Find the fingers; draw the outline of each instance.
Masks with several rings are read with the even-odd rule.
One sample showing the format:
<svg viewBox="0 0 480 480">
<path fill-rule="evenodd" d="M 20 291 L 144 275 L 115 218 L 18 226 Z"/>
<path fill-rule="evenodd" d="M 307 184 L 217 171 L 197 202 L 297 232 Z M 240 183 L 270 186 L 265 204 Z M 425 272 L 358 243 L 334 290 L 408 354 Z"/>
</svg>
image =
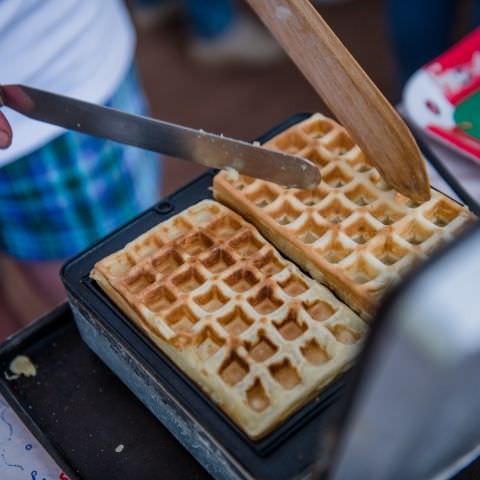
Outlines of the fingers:
<svg viewBox="0 0 480 480">
<path fill-rule="evenodd" d="M 0 113 L 0 148 L 3 149 L 7 148 L 10 146 L 12 139 L 12 131 L 9 123 L 5 116 L 1 111 Z"/>
</svg>

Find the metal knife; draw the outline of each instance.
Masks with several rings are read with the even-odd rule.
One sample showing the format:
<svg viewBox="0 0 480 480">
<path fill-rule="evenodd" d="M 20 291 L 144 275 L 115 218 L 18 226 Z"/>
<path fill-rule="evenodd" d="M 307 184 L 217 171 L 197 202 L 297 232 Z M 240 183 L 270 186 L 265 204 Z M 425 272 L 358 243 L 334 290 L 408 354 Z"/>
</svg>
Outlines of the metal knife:
<svg viewBox="0 0 480 480">
<path fill-rule="evenodd" d="M 87 134 L 146 149 L 219 169 L 230 167 L 242 174 L 274 182 L 285 186 L 301 188 L 312 188 L 320 183 L 321 178 L 319 169 L 306 159 L 270 150 L 241 141 L 146 117 L 139 116 L 22 85 L 2 85 L 0 91 L 0 99 L 4 105 L 30 118 Z"/>
</svg>

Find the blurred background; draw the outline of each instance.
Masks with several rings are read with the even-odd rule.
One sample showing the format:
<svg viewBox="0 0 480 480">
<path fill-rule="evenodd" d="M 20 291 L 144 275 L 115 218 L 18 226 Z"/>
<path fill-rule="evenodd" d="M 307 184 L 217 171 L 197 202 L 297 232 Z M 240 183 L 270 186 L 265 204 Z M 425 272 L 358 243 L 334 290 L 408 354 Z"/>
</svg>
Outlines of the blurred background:
<svg viewBox="0 0 480 480">
<path fill-rule="evenodd" d="M 181 16 L 173 17 L 160 28 L 143 28 L 136 21 L 138 37 L 137 59 L 144 87 L 154 116 L 167 120 L 243 139 L 253 139 L 294 113 L 301 112 L 327 111 L 320 99 L 286 55 L 268 62 L 268 66 L 228 64 L 213 66 L 194 60 L 188 55 L 190 26 Z M 320 12 L 383 92 L 393 101 L 396 97 L 396 80 L 393 74 L 394 61 L 387 36 L 385 4 L 384 0 L 354 0 L 348 1 L 317 3 Z M 199 173 L 202 168 L 167 158 L 165 165 L 163 192 L 168 194 Z M 237 7 L 246 15 L 250 14 L 243 2 L 237 2 Z"/>
<path fill-rule="evenodd" d="M 294 113 L 320 111 L 328 114 L 328 110 L 306 81 L 254 17 L 243 1 L 217 1 L 214 11 L 202 10 L 201 2 L 194 0 L 129 0 L 127 4 L 135 25 L 137 36 L 136 61 L 153 117 L 250 141 Z M 313 2 L 325 19 L 388 99 L 395 104 L 400 100 L 403 83 L 414 68 L 418 68 L 426 58 L 432 58 L 467 32 L 470 24 L 473 0 L 399 0 L 317 0 Z M 0 256 L 0 272 L 5 281 L 0 294 L 0 340 L 34 318 L 51 309 L 53 305 L 32 290 L 28 279 Z M 424 9 L 421 24 L 428 30 L 448 20 L 451 35 L 447 41 L 428 50 L 427 45 L 417 45 L 415 36 L 409 37 L 410 17 L 414 9 Z M 162 180 L 162 195 L 167 195 L 202 172 L 202 168 L 180 160 L 165 158 Z M 444 3 L 456 4 L 455 14 L 437 18 L 436 7 Z M 407 39 L 405 49 L 399 48 L 392 40 L 396 35 Z M 426 49 L 422 56 L 416 54 Z M 402 5 L 401 11 L 394 5 Z"/>
<path fill-rule="evenodd" d="M 190 56 L 192 28 L 185 16 L 178 13 L 168 17 L 156 25 L 144 25 L 137 15 L 137 60 L 146 94 L 154 117 L 243 139 L 253 139 L 294 113 L 319 111 L 328 113 L 328 109 L 288 58 L 281 55 L 258 65 L 245 59 L 244 63 L 227 58 L 215 66 Z M 314 4 L 334 31 L 388 99 L 395 104 L 399 101 L 403 82 L 393 49 L 388 0 L 317 0 Z M 201 172 L 201 168 L 167 158 L 165 166 L 163 193 L 168 194 Z M 454 0 L 460 7 L 456 12 L 457 18 L 452 19 L 452 42 L 461 37 L 467 28 L 471 4 L 470 0 Z M 240 14 L 253 16 L 242 0 L 234 3 Z M 401 0 L 405 5 L 426 3 L 435 6 L 437 1 L 419 0 L 415 2 Z M 432 8 L 427 21 L 435 22 L 435 13 Z M 244 48 L 255 48 L 255 38 L 250 45 L 246 39 Z M 405 13 L 408 21 L 409 12 L 407 7 Z M 136 2 L 129 2 L 131 8 Z"/>
</svg>

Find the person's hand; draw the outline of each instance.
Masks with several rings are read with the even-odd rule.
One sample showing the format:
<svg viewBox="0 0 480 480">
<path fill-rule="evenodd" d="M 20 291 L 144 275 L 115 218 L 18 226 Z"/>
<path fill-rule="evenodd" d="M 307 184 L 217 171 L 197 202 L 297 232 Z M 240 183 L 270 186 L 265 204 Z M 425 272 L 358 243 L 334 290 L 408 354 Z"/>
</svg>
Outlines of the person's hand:
<svg viewBox="0 0 480 480">
<path fill-rule="evenodd" d="M 4 114 L 0 111 L 0 148 L 3 149 L 7 148 L 10 146 L 12 139 L 12 132 L 11 127 L 7 119 Z"/>
</svg>

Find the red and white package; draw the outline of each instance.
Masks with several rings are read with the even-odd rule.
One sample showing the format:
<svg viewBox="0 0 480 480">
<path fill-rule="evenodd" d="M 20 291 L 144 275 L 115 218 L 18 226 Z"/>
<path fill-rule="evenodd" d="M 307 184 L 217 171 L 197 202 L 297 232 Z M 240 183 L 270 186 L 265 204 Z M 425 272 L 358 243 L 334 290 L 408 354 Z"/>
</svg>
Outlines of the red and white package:
<svg viewBox="0 0 480 480">
<path fill-rule="evenodd" d="M 480 27 L 445 53 L 424 67 L 413 76 L 407 84 L 404 93 L 404 107 L 407 114 L 414 123 L 432 137 L 440 141 L 460 153 L 480 163 Z"/>
</svg>

